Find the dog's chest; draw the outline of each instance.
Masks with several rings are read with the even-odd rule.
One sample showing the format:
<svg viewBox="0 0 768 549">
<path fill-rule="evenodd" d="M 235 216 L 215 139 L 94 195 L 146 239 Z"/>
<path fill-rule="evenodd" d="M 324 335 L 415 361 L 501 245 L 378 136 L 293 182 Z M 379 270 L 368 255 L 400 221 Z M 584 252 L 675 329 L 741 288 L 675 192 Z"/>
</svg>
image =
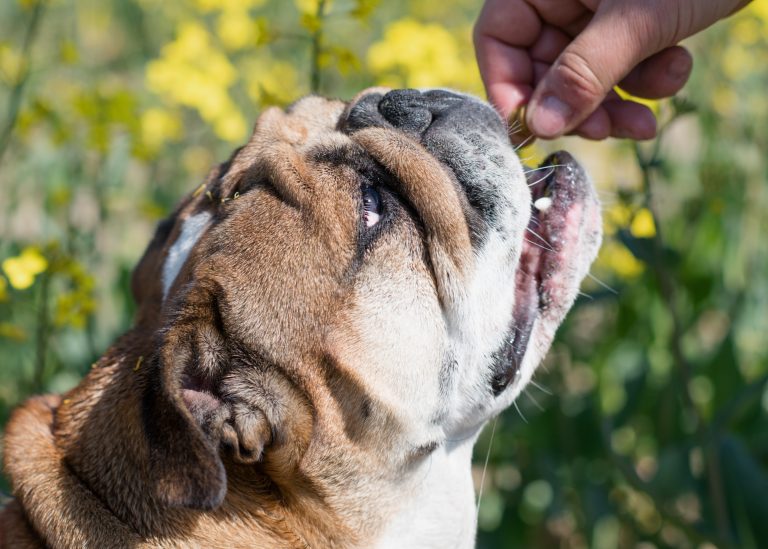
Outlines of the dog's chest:
<svg viewBox="0 0 768 549">
<path fill-rule="evenodd" d="M 471 475 L 471 458 L 474 436 L 457 446 L 448 449 L 442 447 L 433 453 L 412 476 L 402 494 L 402 505 L 373 547 L 377 549 L 402 549 L 419 548 L 462 549 L 474 546 L 474 540 L 476 516 L 473 485 Z"/>
</svg>

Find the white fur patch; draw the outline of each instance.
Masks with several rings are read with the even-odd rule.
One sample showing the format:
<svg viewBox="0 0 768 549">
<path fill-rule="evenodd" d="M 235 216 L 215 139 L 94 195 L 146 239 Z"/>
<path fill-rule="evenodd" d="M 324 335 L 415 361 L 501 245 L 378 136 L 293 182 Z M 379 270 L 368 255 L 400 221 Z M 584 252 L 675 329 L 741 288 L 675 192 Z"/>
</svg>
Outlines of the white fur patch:
<svg viewBox="0 0 768 549">
<path fill-rule="evenodd" d="M 449 441 L 426 459 L 401 488 L 401 508 L 374 545 L 375 549 L 443 549 L 450 548 L 467 549 L 475 546 L 476 517 L 474 492 L 471 474 L 471 456 L 477 434 L 456 444 Z"/>
<path fill-rule="evenodd" d="M 163 269 L 162 277 L 163 291 L 163 300 L 167 297 L 170 288 L 188 257 L 192 249 L 199 239 L 211 218 L 210 213 L 204 212 L 188 218 L 184 222 L 182 228 L 181 233 L 169 251 Z"/>
</svg>

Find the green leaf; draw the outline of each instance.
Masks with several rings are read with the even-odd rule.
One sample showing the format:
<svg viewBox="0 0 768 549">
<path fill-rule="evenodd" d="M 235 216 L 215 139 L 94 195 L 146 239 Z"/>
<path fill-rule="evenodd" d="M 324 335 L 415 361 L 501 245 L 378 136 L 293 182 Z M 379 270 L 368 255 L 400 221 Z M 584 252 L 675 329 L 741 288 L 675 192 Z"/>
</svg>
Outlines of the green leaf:
<svg viewBox="0 0 768 549">
<path fill-rule="evenodd" d="M 768 477 L 763 466 L 758 463 L 743 441 L 731 435 L 724 435 L 720 440 L 720 469 L 725 486 L 730 519 L 738 537 L 738 547 L 768 547 Z"/>
</svg>

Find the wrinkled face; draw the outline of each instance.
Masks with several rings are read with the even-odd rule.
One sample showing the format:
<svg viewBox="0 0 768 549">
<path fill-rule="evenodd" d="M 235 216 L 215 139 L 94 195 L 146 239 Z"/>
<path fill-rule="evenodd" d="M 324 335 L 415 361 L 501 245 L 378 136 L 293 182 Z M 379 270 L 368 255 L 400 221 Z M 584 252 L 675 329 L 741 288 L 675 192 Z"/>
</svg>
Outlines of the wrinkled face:
<svg viewBox="0 0 768 549">
<path fill-rule="evenodd" d="M 161 228 L 137 271 L 134 287 L 145 323 L 162 317 L 165 331 L 193 317 L 207 317 L 208 326 L 184 337 L 193 340 L 178 381 L 187 407 L 220 406 L 254 362 L 282 372 L 310 404 L 317 422 L 342 426 L 333 435 L 403 454 L 471 435 L 515 399 L 543 357 L 597 251 L 601 235 L 598 203 L 584 172 L 567 153 L 557 153 L 545 162 L 553 167 L 527 174 L 509 141 L 504 123 L 488 105 L 472 97 L 441 90 L 424 91 L 371 89 L 348 104 L 309 97 L 285 111 L 269 110 L 261 116 L 251 140 L 181 206 L 171 224 Z"/>
</svg>

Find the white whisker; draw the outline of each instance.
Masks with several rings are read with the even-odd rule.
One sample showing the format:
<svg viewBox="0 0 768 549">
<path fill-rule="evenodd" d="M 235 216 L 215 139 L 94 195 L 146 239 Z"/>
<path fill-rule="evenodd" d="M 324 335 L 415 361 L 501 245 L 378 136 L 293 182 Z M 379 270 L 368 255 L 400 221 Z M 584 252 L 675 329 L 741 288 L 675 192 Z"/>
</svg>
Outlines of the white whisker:
<svg viewBox="0 0 768 549">
<path fill-rule="evenodd" d="M 538 389 L 544 393 L 551 396 L 553 393 L 548 389 L 542 385 L 536 382 L 535 380 L 531 379 L 529 382 L 529 384 Z"/>
<path fill-rule="evenodd" d="M 552 248 L 547 248 L 542 245 L 525 238 L 524 240 L 529 244 L 543 250 L 550 251 L 554 251 L 550 249 Z"/>
<path fill-rule="evenodd" d="M 566 165 L 558 164 L 552 164 L 554 165 L 543 166 L 536 168 L 531 169 L 527 169 L 525 170 L 526 174 L 546 169 L 553 169 L 559 167 L 563 167 Z"/>
<path fill-rule="evenodd" d="M 478 490 L 478 496 L 476 510 L 476 521 L 479 514 L 480 506 L 482 498 L 484 483 L 488 466 L 489 460 L 490 455 L 493 442 L 495 436 L 495 432 L 498 419 L 498 415 L 494 420 L 492 425 L 492 429 L 485 460 L 483 470 L 481 477 L 480 486 Z"/>
<path fill-rule="evenodd" d="M 549 251 L 553 252 L 555 251 L 552 247 L 550 243 L 543 237 L 537 233 L 532 229 L 530 227 L 526 227 L 526 230 L 532 234 L 540 240 L 547 246 L 545 249 Z"/>
<path fill-rule="evenodd" d="M 521 418 L 527 425 L 528 421 L 524 415 L 523 414 L 518 405 L 516 400 L 512 402 L 514 406 Z"/>
<path fill-rule="evenodd" d="M 587 273 L 587 277 L 588 276 L 596 282 L 607 290 L 615 295 L 619 295 L 618 291 L 599 279 L 591 273 Z"/>
<path fill-rule="evenodd" d="M 534 134 L 532 134 L 528 137 L 518 145 L 514 147 L 514 151 L 517 151 L 524 147 L 534 138 Z"/>
<path fill-rule="evenodd" d="M 547 179 L 552 173 L 551 171 L 550 173 L 548 173 L 542 177 L 538 179 L 535 182 L 528 184 L 528 188 L 536 186 L 539 183 Z"/>
<path fill-rule="evenodd" d="M 527 391 L 525 391 L 525 395 L 530 399 L 539 410 L 543 412 L 544 411 L 544 407 L 538 402 L 536 398 Z"/>
</svg>

